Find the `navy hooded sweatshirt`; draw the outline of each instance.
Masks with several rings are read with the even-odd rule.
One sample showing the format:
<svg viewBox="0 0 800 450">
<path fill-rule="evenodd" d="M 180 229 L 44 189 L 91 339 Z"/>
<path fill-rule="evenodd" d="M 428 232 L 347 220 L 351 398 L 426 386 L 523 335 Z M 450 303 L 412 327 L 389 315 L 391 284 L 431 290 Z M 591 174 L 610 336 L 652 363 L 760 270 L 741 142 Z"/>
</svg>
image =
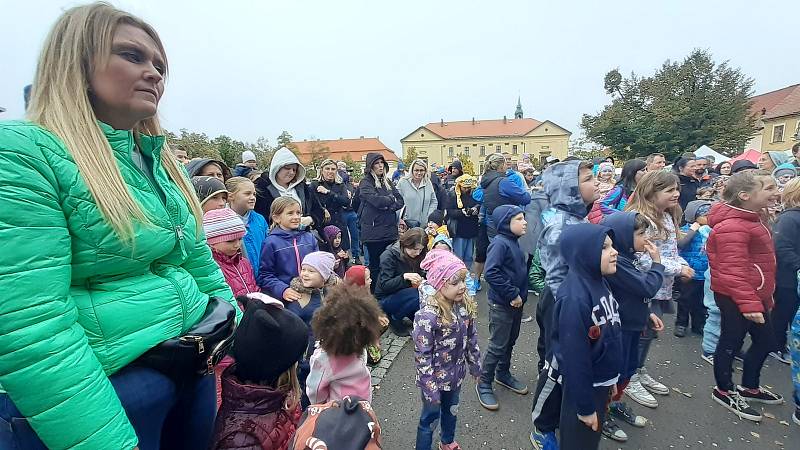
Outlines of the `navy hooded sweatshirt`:
<svg viewBox="0 0 800 450">
<path fill-rule="evenodd" d="M 518 237 L 510 230 L 510 223 L 513 217 L 524 212 L 520 207 L 512 205 L 501 205 L 494 209 L 492 216 L 493 221 L 498 224 L 498 234 L 491 242 L 488 248 L 484 276 L 489 285 L 488 297 L 489 303 L 508 305 L 519 295 L 524 303 L 527 299 L 527 262 L 518 243 Z"/>
<path fill-rule="evenodd" d="M 664 266 L 654 262 L 649 270 L 644 272 L 637 269 L 635 264 L 636 260 L 634 245 L 634 231 L 636 212 L 617 212 L 604 218 L 601 224 L 612 229 L 614 233 L 612 239 L 614 247 L 619 253 L 617 260 L 617 272 L 613 275 L 606 277 L 612 292 L 619 304 L 619 312 L 622 323 L 622 330 L 640 332 L 646 328 L 650 312 L 649 307 L 650 301 L 662 286 L 664 279 Z"/>
<path fill-rule="evenodd" d="M 568 401 L 575 405 L 579 415 L 589 415 L 596 412 L 593 397 L 594 384 L 606 385 L 618 377 L 623 365 L 618 305 L 601 273 L 600 266 L 602 246 L 607 235 L 613 235 L 613 231 L 604 226 L 589 224 L 577 224 L 564 227 L 561 234 L 561 252 L 567 261 L 569 272 L 557 291 L 553 317 L 559 322 L 552 332 L 552 353 L 556 361 L 555 369 L 561 372 Z"/>
</svg>

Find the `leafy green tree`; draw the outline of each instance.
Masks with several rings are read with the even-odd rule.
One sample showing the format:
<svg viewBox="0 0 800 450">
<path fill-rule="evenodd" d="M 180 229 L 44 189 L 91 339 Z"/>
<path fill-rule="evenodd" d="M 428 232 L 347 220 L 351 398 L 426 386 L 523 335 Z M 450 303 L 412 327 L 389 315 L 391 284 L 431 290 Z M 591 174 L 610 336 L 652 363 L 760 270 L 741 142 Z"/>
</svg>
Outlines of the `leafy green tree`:
<svg viewBox="0 0 800 450">
<path fill-rule="evenodd" d="M 314 141 L 310 143 L 310 154 L 311 158 L 309 163 L 306 167 L 306 178 L 311 179 L 316 178 L 320 164 L 330 156 L 330 148 L 319 141 Z M 290 149 L 296 153 L 295 149 L 291 145 Z"/>
<path fill-rule="evenodd" d="M 279 148 L 284 147 L 289 148 L 290 144 L 293 140 L 293 139 L 292 135 L 287 131 L 285 130 L 278 136 L 276 144 L 276 148 Z"/>
<path fill-rule="evenodd" d="M 352 179 L 357 180 L 361 180 L 364 175 L 364 168 L 365 164 L 361 161 L 355 161 L 347 154 L 343 160 L 347 167 Z"/>
<path fill-rule="evenodd" d="M 475 168 L 473 163 L 469 156 L 465 155 L 462 151 L 462 153 L 457 154 L 456 159 L 460 161 L 462 165 L 463 173 L 466 174 L 475 175 Z"/>
<path fill-rule="evenodd" d="M 604 89 L 614 100 L 596 115 L 585 114 L 581 123 L 589 140 L 611 148 L 614 156 L 621 159 L 645 156 L 653 152 L 662 152 L 670 159 L 685 151 L 692 151 L 705 144 L 729 156 L 735 156 L 755 132 L 754 117 L 749 114 L 750 99 L 754 80 L 745 76 L 740 69 L 731 67 L 727 61 L 716 65 L 710 53 L 703 50 L 695 50 L 681 62 L 666 61 L 652 77 L 638 77 L 635 73 L 624 79 L 617 68 L 611 71 L 604 78 Z"/>
<path fill-rule="evenodd" d="M 410 146 L 407 151 L 404 152 L 402 160 L 407 170 L 410 170 L 410 167 L 414 160 L 418 159 L 418 155 L 415 146 Z"/>
</svg>

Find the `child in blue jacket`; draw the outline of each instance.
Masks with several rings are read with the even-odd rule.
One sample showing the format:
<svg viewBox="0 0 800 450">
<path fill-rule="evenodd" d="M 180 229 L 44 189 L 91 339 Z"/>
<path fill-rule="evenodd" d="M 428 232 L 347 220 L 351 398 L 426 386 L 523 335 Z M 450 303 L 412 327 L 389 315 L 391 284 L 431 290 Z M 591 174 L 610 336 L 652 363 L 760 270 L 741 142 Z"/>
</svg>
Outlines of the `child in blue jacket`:
<svg viewBox="0 0 800 450">
<path fill-rule="evenodd" d="M 493 381 L 521 395 L 528 394 L 527 386 L 515 378 L 510 372 L 511 355 L 520 331 L 523 306 L 527 299 L 527 271 L 526 260 L 518 244 L 519 237 L 525 234 L 527 226 L 521 207 L 510 205 L 500 205 L 494 211 L 491 218 L 498 227 L 498 234 L 489 245 L 484 277 L 489 285 L 488 297 L 490 313 L 489 322 L 490 336 L 487 350 L 483 363 L 483 369 L 479 382 L 475 385 L 479 401 L 484 408 L 491 410 L 497 410 L 499 406 L 492 387 Z"/>
<path fill-rule="evenodd" d="M 598 448 L 609 394 L 615 394 L 623 364 L 623 354 L 621 334 L 621 323 L 617 303 L 605 278 L 616 273 L 618 252 L 613 248 L 611 236 L 615 233 L 605 226 L 589 224 L 567 225 L 563 230 L 561 240 L 561 251 L 569 266 L 569 271 L 556 294 L 553 316 L 557 324 L 552 331 L 550 356 L 562 374 L 563 394 L 560 419 L 560 438 L 559 449 L 564 450 L 589 450 Z"/>
<path fill-rule="evenodd" d="M 257 282 L 262 291 L 287 303 L 295 302 L 301 299 L 301 294 L 289 286 L 292 279 L 300 275 L 303 258 L 310 253 L 318 251 L 318 245 L 314 236 L 307 231 L 300 230 L 301 210 L 300 202 L 291 197 L 279 197 L 273 201 L 270 209 L 271 229 L 262 247 L 259 272 Z"/>
<path fill-rule="evenodd" d="M 684 216 L 686 223 L 680 228 L 684 235 L 678 242 L 680 254 L 694 271 L 694 277 L 690 280 L 683 280 L 678 287 L 680 293 L 677 311 L 674 334 L 678 337 L 684 337 L 689 326 L 691 316 L 691 329 L 693 333 L 702 335 L 707 313 L 706 308 L 703 304 L 705 273 L 708 268 L 708 258 L 705 248 L 706 241 L 711 232 L 707 218 L 712 202 L 707 200 L 696 200 L 688 203 Z"/>
</svg>

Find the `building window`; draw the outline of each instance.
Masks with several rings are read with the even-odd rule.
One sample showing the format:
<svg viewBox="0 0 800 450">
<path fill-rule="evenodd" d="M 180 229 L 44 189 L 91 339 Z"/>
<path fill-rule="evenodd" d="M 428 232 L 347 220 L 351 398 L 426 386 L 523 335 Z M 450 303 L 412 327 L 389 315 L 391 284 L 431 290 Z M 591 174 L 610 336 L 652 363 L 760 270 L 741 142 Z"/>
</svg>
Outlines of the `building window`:
<svg viewBox="0 0 800 450">
<path fill-rule="evenodd" d="M 512 153 L 513 155 L 517 155 L 518 153 L 518 147 L 517 145 L 513 145 L 512 148 Z"/>
<path fill-rule="evenodd" d="M 501 153 L 501 145 L 497 144 L 499 145 L 496 145 L 495 149 L 495 153 Z"/>
<path fill-rule="evenodd" d="M 481 145 L 480 148 L 480 156 L 485 156 L 485 146 Z"/>
<path fill-rule="evenodd" d="M 468 157 L 470 156 L 470 150 L 468 146 L 465 146 L 463 152 L 464 155 Z"/>
<path fill-rule="evenodd" d="M 481 163 L 479 165 L 479 173 L 483 173 L 484 171 L 484 165 L 485 164 Z"/>
<path fill-rule="evenodd" d="M 772 140 L 773 143 L 780 142 L 784 142 L 784 134 L 785 124 L 780 124 L 782 125 L 774 125 L 773 127 Z"/>
<path fill-rule="evenodd" d="M 449 157 L 453 157 L 454 155 L 454 149 L 451 145 L 448 150 L 448 155 Z"/>
</svg>

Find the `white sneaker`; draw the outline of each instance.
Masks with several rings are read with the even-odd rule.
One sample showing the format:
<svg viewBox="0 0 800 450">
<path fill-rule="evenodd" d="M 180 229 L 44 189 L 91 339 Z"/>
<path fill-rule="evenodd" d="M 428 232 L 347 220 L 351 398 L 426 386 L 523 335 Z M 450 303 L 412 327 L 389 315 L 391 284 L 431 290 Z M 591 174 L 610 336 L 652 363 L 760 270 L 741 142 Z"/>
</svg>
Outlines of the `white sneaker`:
<svg viewBox="0 0 800 450">
<path fill-rule="evenodd" d="M 639 371 L 639 376 L 638 380 L 644 388 L 655 394 L 662 395 L 669 395 L 669 388 L 663 384 L 657 381 L 648 374 L 646 368 L 640 368 Z"/>
<path fill-rule="evenodd" d="M 634 374 L 624 392 L 629 397 L 633 400 L 642 405 L 651 408 L 655 408 L 659 405 L 654 397 L 643 387 L 638 378 L 639 378 L 639 374 Z"/>
</svg>

